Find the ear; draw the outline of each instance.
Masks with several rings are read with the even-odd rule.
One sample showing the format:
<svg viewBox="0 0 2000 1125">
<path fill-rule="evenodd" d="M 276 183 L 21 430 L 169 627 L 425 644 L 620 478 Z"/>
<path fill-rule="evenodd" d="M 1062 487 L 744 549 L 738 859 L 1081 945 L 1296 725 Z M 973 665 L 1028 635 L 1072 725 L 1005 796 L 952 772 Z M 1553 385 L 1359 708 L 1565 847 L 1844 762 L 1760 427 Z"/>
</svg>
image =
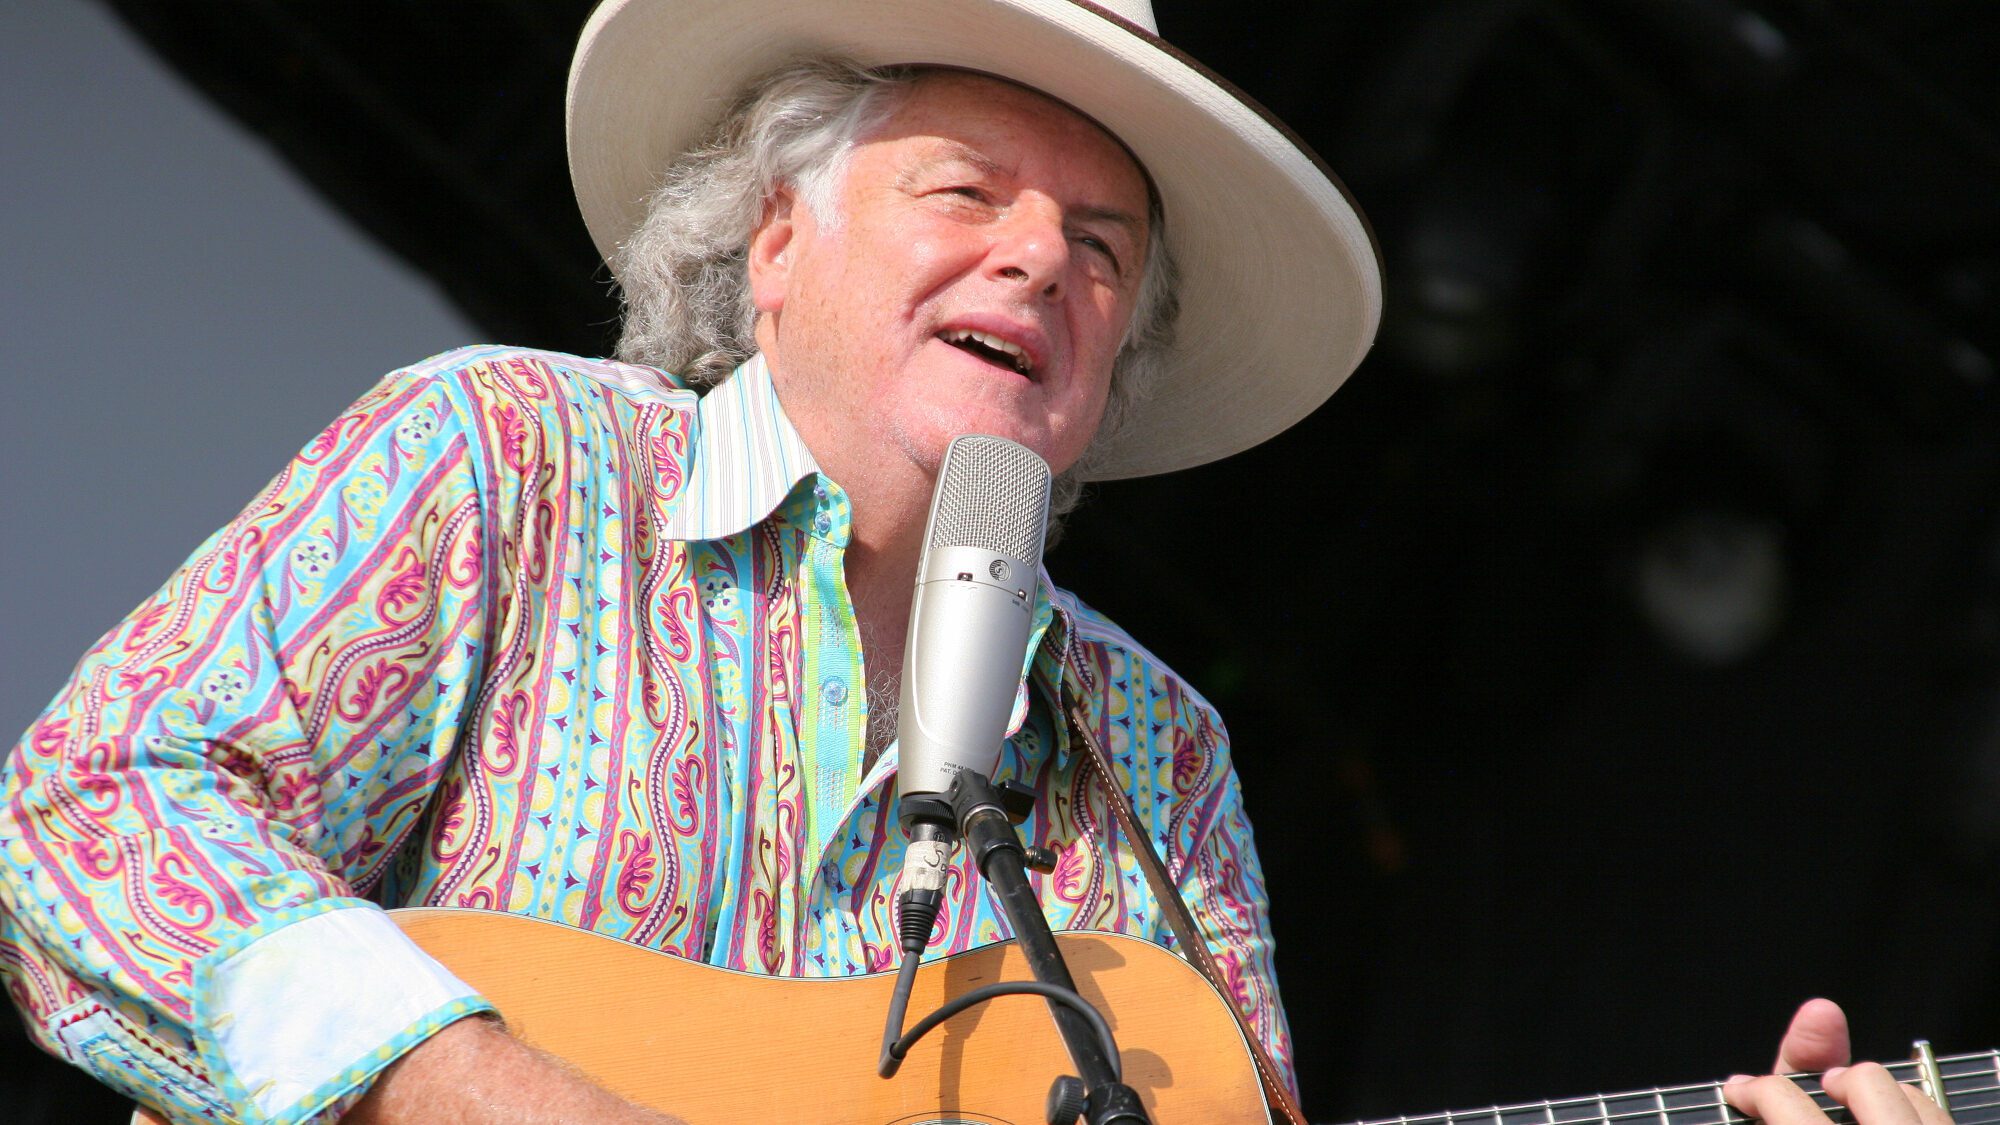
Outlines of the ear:
<svg viewBox="0 0 2000 1125">
<path fill-rule="evenodd" d="M 751 234 L 747 257 L 748 277 L 753 304 L 758 313 L 776 313 L 782 308 L 788 290 L 792 247 L 796 230 L 793 219 L 795 199 L 791 189 L 781 187 L 766 205 L 764 216 Z"/>
</svg>

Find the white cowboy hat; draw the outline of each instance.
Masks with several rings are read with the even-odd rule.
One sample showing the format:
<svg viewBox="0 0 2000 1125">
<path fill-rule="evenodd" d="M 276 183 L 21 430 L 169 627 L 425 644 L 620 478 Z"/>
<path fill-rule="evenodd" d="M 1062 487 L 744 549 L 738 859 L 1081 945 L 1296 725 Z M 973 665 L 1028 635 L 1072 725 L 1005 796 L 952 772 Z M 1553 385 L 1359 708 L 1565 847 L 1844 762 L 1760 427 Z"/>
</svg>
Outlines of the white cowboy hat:
<svg viewBox="0 0 2000 1125">
<path fill-rule="evenodd" d="M 637 228 L 661 171 L 700 139 L 749 82 L 803 55 L 842 55 L 866 66 L 933 64 L 990 73 L 1043 92 L 1081 111 L 1121 140 L 1144 166 L 1160 193 L 1167 231 L 1182 273 L 1176 343 L 1159 378 L 1090 477 L 1112 479 L 1162 473 L 1226 457 L 1274 436 L 1319 407 L 1358 365 L 1376 333 L 1382 298 L 1379 258 L 1364 217 L 1315 155 L 1249 98 L 1157 37 L 1149 0 L 727 0 L 605 0 L 583 30 L 570 75 L 567 112 L 571 172 L 583 217 L 605 257 Z"/>
</svg>

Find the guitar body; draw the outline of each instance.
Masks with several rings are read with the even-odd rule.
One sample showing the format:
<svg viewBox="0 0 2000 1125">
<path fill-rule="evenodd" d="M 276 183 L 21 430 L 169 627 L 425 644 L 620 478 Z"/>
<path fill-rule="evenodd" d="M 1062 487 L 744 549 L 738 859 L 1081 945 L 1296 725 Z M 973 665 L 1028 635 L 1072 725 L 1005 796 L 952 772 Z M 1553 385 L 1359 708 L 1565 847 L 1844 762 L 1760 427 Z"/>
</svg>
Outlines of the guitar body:
<svg viewBox="0 0 2000 1125">
<path fill-rule="evenodd" d="M 416 907 L 391 913 L 415 941 L 496 1004 L 517 1036 L 573 1063 L 625 1098 L 682 1116 L 692 1125 L 717 1122 L 1041 1125 L 1049 1082 L 1073 1070 L 1043 999 L 1008 995 L 976 1007 L 935 1029 L 913 1048 L 894 1079 L 874 1073 L 894 973 L 844 978 L 778 978 L 718 969 L 555 923 L 491 912 Z M 1260 1125 L 1267 1121 L 1259 1083 L 1240 1032 L 1221 997 L 1179 956 L 1143 940 L 1113 934 L 1057 935 L 1080 992 L 1106 1015 L 1122 1051 L 1125 1081 L 1138 1091 L 1157 1122 Z M 1033 979 L 1017 947 L 1006 942 L 924 965 L 916 979 L 907 1017 L 912 1023 L 951 997 L 995 981 Z"/>
</svg>

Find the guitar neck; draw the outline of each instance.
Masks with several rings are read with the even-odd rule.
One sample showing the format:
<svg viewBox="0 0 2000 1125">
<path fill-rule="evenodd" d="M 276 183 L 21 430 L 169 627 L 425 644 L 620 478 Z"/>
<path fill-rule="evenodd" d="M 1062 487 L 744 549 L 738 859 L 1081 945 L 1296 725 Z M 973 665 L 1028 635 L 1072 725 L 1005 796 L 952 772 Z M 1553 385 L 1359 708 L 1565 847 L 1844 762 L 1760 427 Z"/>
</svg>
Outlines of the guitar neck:
<svg viewBox="0 0 2000 1125">
<path fill-rule="evenodd" d="M 1525 1103 L 1454 1112 L 1390 1118 L 1356 1125 L 1753 1125 L 1752 1121 L 1728 1106 L 1719 1083 L 1704 1083 L 1617 1094 Z M 2000 1122 L 2000 1052 L 1988 1051 L 1937 1059 L 1937 1065 L 1945 1097 L 1956 1125 L 1993 1125 Z M 1794 1078 L 1828 1114 L 1835 1125 L 1851 1125 L 1851 1115 L 1822 1091 L 1817 1081 L 1807 1075 Z M 1899 1081 L 1914 1082 L 1919 1078 L 1917 1062 L 1885 1063 Z"/>
</svg>

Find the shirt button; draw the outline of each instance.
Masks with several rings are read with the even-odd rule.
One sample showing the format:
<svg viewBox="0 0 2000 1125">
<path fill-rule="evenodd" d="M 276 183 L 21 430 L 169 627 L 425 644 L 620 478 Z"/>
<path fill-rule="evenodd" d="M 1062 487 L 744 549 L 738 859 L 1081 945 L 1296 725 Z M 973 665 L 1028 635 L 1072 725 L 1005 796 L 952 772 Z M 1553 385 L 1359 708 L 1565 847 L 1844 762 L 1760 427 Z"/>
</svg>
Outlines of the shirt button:
<svg viewBox="0 0 2000 1125">
<path fill-rule="evenodd" d="M 822 698 L 829 706 L 840 706 L 846 701 L 848 693 L 846 685 L 840 679 L 827 679 L 822 686 Z"/>
<path fill-rule="evenodd" d="M 824 512 L 815 517 L 814 524 L 816 530 L 823 533 L 830 530 L 832 521 L 830 516 Z"/>
</svg>

